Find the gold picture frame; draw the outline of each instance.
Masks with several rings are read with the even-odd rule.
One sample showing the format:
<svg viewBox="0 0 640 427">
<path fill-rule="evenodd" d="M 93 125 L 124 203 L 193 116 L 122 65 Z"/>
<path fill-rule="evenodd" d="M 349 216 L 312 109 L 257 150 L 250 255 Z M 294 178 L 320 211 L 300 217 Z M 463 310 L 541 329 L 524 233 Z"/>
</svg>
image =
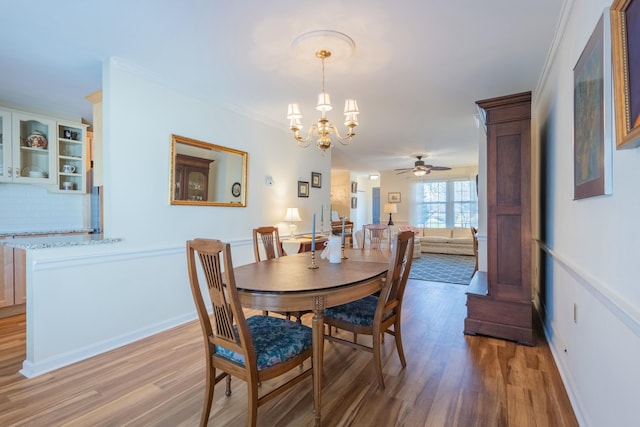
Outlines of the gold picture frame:
<svg viewBox="0 0 640 427">
<path fill-rule="evenodd" d="M 610 10 L 612 45 L 612 56 L 616 135 L 616 149 L 622 149 L 634 148 L 640 146 L 640 0 L 614 0 Z"/>
</svg>

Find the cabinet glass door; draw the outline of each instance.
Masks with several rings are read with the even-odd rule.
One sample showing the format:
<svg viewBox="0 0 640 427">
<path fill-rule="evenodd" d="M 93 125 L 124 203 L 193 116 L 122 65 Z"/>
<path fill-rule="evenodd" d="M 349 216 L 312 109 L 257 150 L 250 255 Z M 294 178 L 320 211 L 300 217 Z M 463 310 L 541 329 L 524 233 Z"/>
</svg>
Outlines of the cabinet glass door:
<svg viewBox="0 0 640 427">
<path fill-rule="evenodd" d="M 206 195 L 207 186 L 205 174 L 199 171 L 189 171 L 188 176 L 188 192 L 187 199 L 194 201 L 207 201 L 207 193 Z"/>
<path fill-rule="evenodd" d="M 4 182 L 11 181 L 12 177 L 12 160 L 11 137 L 11 113 L 6 110 L 0 109 L 0 182 Z"/>
<path fill-rule="evenodd" d="M 20 181 L 38 183 L 52 183 L 56 181 L 55 159 L 56 145 L 55 121 L 50 119 L 30 114 L 14 112 L 12 116 L 13 154 L 13 173 L 14 181 Z"/>
</svg>

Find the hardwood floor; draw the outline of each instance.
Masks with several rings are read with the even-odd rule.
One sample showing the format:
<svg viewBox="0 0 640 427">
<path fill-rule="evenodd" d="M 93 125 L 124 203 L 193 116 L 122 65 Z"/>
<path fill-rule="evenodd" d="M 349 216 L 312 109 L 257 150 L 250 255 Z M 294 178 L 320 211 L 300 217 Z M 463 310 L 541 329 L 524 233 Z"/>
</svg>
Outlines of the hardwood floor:
<svg viewBox="0 0 640 427">
<path fill-rule="evenodd" d="M 539 333 L 536 348 L 491 338 L 466 336 L 462 333 L 465 314 L 465 286 L 408 280 L 403 309 L 403 340 L 408 367 L 403 371 L 389 335 L 385 340 L 383 356 L 386 390 L 378 390 L 371 354 L 326 341 L 322 416 L 324 426 L 578 426 L 576 419 L 546 342 Z M 26 379 L 18 373 L 25 356 L 25 316 L 0 319 L 0 426 L 198 426 L 204 392 L 204 353 L 199 323 L 192 322 L 135 343 L 32 379 Z M 305 380 L 290 392 L 258 409 L 258 426 L 313 426 L 311 380 Z M 216 387 L 210 425 L 223 426 L 244 426 L 246 422 L 246 388 L 241 380 L 232 379 L 232 397 L 225 397 L 223 382 Z M 262 393 L 274 385 L 264 383 Z"/>
</svg>

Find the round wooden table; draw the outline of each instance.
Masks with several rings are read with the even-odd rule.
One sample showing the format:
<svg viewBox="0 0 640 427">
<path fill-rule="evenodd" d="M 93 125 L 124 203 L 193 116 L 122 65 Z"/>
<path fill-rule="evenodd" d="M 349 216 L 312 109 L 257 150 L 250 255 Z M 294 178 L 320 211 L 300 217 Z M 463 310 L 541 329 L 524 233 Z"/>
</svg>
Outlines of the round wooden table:
<svg viewBox="0 0 640 427">
<path fill-rule="evenodd" d="M 318 256 L 320 252 L 316 251 L 315 263 L 320 267 L 316 269 L 308 268 L 311 263 L 311 253 L 301 253 L 241 266 L 234 268 L 234 274 L 241 305 L 253 309 L 275 311 L 293 311 L 312 310 L 314 314 L 312 322 L 314 411 L 315 415 L 315 425 L 319 427 L 321 420 L 321 398 L 324 334 L 323 309 L 359 299 L 380 290 L 389 266 L 389 253 L 377 251 L 344 250 L 348 258 L 339 263 L 332 264 Z"/>
</svg>

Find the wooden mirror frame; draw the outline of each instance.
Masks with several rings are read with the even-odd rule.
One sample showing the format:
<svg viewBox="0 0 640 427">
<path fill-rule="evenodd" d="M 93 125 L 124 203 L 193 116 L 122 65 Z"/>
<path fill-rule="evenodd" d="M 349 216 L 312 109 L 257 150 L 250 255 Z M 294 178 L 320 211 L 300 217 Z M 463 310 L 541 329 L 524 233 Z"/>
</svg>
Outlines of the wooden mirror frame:
<svg viewBox="0 0 640 427">
<path fill-rule="evenodd" d="M 213 144 L 177 135 L 171 134 L 171 147 L 169 197 L 171 205 L 246 207 L 247 193 L 247 152 Z M 203 174 L 201 186 L 197 187 L 194 195 L 183 194 L 189 190 L 188 177 L 191 173 L 199 173 Z M 240 183 L 240 194 L 236 197 L 238 187 Z"/>
</svg>

